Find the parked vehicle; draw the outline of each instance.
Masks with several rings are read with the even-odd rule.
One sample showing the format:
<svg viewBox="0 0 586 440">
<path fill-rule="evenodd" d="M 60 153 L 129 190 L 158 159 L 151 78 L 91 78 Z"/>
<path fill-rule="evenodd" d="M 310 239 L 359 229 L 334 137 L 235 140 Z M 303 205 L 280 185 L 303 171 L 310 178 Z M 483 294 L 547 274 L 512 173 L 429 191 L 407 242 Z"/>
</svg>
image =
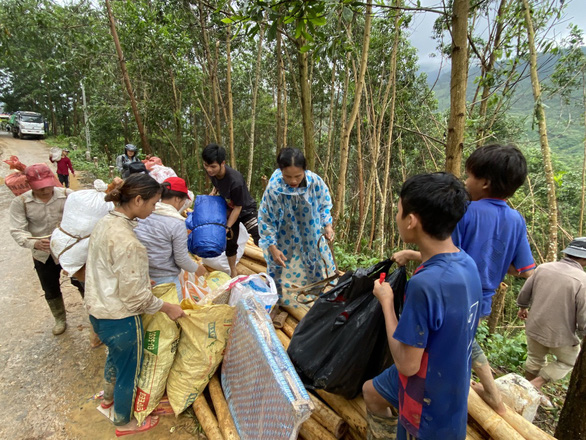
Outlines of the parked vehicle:
<svg viewBox="0 0 586 440">
<path fill-rule="evenodd" d="M 18 138 L 22 139 L 26 136 L 34 136 L 41 139 L 45 137 L 44 119 L 41 114 L 27 111 L 17 111 L 11 116 L 9 121 L 10 129 L 14 138 Z"/>
<path fill-rule="evenodd" d="M 5 130 L 10 131 L 8 128 L 8 123 L 10 116 L 9 114 L 1 113 L 0 114 L 0 130 Z"/>
</svg>

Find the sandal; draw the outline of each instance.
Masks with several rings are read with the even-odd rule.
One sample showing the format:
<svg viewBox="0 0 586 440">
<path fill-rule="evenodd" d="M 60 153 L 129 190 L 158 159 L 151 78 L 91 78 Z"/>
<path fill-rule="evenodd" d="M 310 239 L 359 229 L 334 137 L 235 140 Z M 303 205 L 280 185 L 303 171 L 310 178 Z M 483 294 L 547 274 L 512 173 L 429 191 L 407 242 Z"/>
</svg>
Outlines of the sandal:
<svg viewBox="0 0 586 440">
<path fill-rule="evenodd" d="M 107 403 L 104 401 L 103 400 L 100 404 L 101 408 L 106 409 L 110 408 L 113 405 L 114 401 L 112 400 L 111 402 Z"/>
<path fill-rule="evenodd" d="M 145 432 L 157 426 L 159 422 L 159 417 L 152 416 L 148 416 L 142 424 L 137 429 L 129 430 L 119 430 L 117 428 L 115 432 L 117 437 Z"/>
</svg>

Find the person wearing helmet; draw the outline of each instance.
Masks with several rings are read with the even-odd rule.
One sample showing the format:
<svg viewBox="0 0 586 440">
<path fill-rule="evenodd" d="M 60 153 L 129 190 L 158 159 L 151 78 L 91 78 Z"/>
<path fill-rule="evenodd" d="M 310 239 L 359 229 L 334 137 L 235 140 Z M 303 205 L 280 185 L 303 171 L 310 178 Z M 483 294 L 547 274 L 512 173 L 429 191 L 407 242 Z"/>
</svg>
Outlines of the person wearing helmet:
<svg viewBox="0 0 586 440">
<path fill-rule="evenodd" d="M 129 165 L 134 162 L 139 162 L 139 158 L 137 156 L 137 147 L 132 144 L 125 145 L 125 149 L 124 153 L 118 156 L 116 160 L 116 166 L 122 178 L 127 178 L 130 174 Z"/>
</svg>

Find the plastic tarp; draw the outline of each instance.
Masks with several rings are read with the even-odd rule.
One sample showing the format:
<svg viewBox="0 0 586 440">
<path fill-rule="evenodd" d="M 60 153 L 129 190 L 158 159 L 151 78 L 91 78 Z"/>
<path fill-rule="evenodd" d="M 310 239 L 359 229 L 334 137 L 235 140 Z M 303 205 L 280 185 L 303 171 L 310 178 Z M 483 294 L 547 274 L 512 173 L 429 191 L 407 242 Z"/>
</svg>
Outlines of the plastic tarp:
<svg viewBox="0 0 586 440">
<path fill-rule="evenodd" d="M 195 200 L 193 212 L 190 213 L 186 221 L 186 227 L 192 231 L 188 238 L 188 247 L 190 252 L 202 258 L 210 258 L 219 256 L 226 250 L 226 243 L 227 206 L 225 201 L 222 197 L 218 196 L 198 195 Z"/>
<path fill-rule="evenodd" d="M 241 439 L 267 440 L 296 439 L 301 424 L 309 418 L 314 407 L 305 389 L 275 332 L 269 317 L 261 304 L 250 296 L 237 302 L 235 317 L 222 367 L 222 386 L 233 418 Z"/>
</svg>

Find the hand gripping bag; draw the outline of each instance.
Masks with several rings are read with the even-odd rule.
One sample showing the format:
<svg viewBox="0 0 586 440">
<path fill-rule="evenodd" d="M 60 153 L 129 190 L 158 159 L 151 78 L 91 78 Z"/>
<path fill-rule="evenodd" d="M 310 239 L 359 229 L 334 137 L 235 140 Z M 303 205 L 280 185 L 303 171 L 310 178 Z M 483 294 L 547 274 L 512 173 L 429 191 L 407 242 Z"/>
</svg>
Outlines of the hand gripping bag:
<svg viewBox="0 0 586 440">
<path fill-rule="evenodd" d="M 144 331 L 143 344 L 143 357 L 141 371 L 137 386 L 134 408 L 134 414 L 139 424 L 157 407 L 164 393 L 168 375 L 174 360 L 180 336 L 180 327 L 164 313 L 159 311 L 152 315 L 146 314 L 142 315 L 142 319 Z M 153 294 L 164 301 L 173 304 L 178 304 L 178 299 L 175 283 L 165 283 L 153 287 Z"/>
<path fill-rule="evenodd" d="M 374 282 L 383 272 L 387 274 L 392 265 L 391 260 L 386 260 L 368 268 L 346 273 L 332 290 L 322 294 L 296 328 L 291 340 L 288 353 L 300 377 L 308 388 L 321 389 L 352 399 L 360 393 L 364 382 L 375 377 L 392 364 L 386 333 L 384 317 L 380 303 L 373 294 Z M 400 267 L 385 278 L 393 287 L 396 313 L 400 311 L 404 297 L 406 278 L 405 267 Z"/>
<path fill-rule="evenodd" d="M 198 195 L 195 200 L 194 209 L 189 215 L 186 221 L 186 227 L 192 231 L 189 235 L 188 240 L 188 248 L 190 252 L 202 258 L 206 258 L 217 257 L 225 251 L 226 243 L 227 207 L 225 200 L 219 196 Z"/>
</svg>

